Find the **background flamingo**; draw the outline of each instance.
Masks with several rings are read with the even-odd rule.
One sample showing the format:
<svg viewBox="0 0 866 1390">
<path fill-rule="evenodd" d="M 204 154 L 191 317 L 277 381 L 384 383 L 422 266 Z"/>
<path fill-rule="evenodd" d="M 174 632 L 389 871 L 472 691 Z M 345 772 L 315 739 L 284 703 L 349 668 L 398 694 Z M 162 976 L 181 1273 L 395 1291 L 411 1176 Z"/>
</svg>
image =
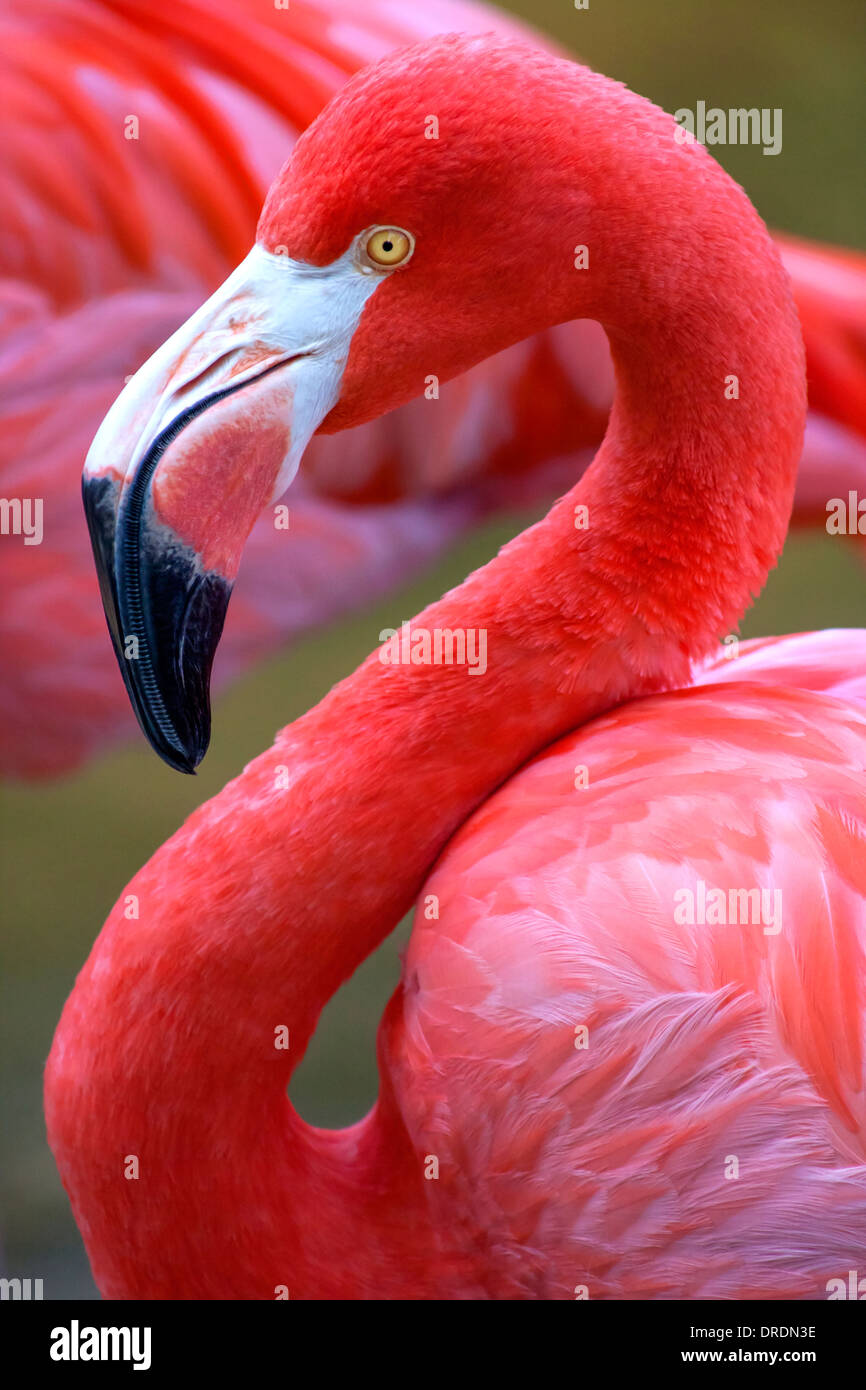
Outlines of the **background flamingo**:
<svg viewBox="0 0 866 1390">
<path fill-rule="evenodd" d="M 865 1187 L 863 1077 L 866 718 L 848 670 L 863 633 L 767 644 L 748 653 L 744 682 L 719 688 L 717 666 L 689 689 L 691 668 L 737 620 L 780 550 L 787 525 L 806 409 L 800 333 L 779 260 L 749 202 L 700 147 L 676 147 L 670 117 L 607 79 L 509 40 L 450 36 L 393 56 L 352 82 L 316 123 L 271 191 L 258 231 L 263 250 L 129 388 L 93 445 L 86 488 L 95 537 L 109 560 L 116 537 L 105 506 L 132 458 L 117 524 L 118 563 L 109 610 L 139 581 L 152 663 L 172 634 L 191 644 L 206 621 L 175 607 L 193 549 L 213 573 L 232 574 L 252 501 L 236 491 L 230 514 L 219 491 L 276 478 L 280 457 L 263 447 L 291 400 L 292 450 L 307 437 L 310 382 L 340 368 L 338 404 L 317 387 L 329 428 L 344 428 L 417 392 L 431 361 L 452 374 L 532 328 L 587 314 L 605 324 L 618 370 L 617 404 L 593 467 L 547 517 L 418 619 L 427 628 L 487 629 L 493 660 L 483 681 L 453 667 L 385 665 L 374 655 L 173 836 L 130 885 L 142 915 L 130 922 L 122 897 L 78 981 L 59 1028 L 45 1080 L 49 1134 L 104 1293 L 143 1297 L 449 1297 L 673 1297 L 826 1297 L 826 1282 L 862 1257 Z M 368 1119 L 338 1135 L 306 1128 L 288 1104 L 284 1087 L 328 997 L 421 892 L 415 932 L 381 1038 L 382 1095 Z M 211 393 L 239 371 L 232 355 L 172 394 L 128 455 L 163 381 L 178 382 L 206 323 L 242 320 L 258 368 L 278 337 L 256 300 L 274 247 L 283 246 L 320 298 L 277 307 L 289 360 L 228 400 Z M 784 932 L 688 924 L 671 913 L 677 890 L 704 877 L 726 888 L 754 884 L 784 894 Z M 169 666 L 149 689 L 140 665 L 128 678 L 159 743 L 184 738 Z M 302 316 L 337 283 L 333 325 L 305 356 Z M 390 205 L 393 226 L 404 268 L 381 267 L 369 229 Z M 417 159 L 417 133 L 430 109 L 457 138 Z M 141 478 L 153 511 L 134 550 L 123 527 Z M 190 401 L 212 403 L 154 456 L 147 446 Z M 591 247 L 595 274 L 576 278 L 568 255 L 577 224 Z M 504 169 L 489 159 L 497 124 L 519 133 Z M 745 388 L 733 409 L 721 386 L 734 368 Z M 220 483 L 202 498 L 201 448 Z M 141 1181 L 123 1180 L 128 1153 L 140 1158 Z M 291 1053 L 273 1049 L 278 1027 L 291 1028 Z M 575 791 L 574 766 L 590 769 L 589 787 Z M 584 1053 L 573 1046 L 578 1025 L 593 1039 Z M 575 528 L 575 506 L 588 508 L 589 529 Z"/>
<path fill-rule="evenodd" d="M 246 251 L 265 188 L 299 132 L 355 68 L 397 44 L 444 28 L 518 30 L 514 21 L 496 12 L 449 0 L 401 12 L 369 4 L 360 18 L 351 4 L 295 1 L 287 12 L 249 3 L 66 1 L 42 5 L 9 3 L 2 15 L 5 104 L 4 144 L 10 151 L 0 293 L 5 331 L 0 366 L 3 391 L 4 495 L 45 498 L 45 539 L 38 549 L 5 539 L 0 547 L 0 582 L 7 597 L 0 632 L 0 658 L 8 674 L 0 699 L 0 769 L 17 777 L 51 774 L 73 768 L 107 741 L 132 729 L 125 697 L 106 650 L 77 492 L 80 461 L 122 378 L 132 372 Z M 512 349 L 444 388 L 438 407 L 420 401 L 336 441 L 316 439 L 292 502 L 291 537 L 262 518 L 251 539 L 217 667 L 222 682 L 289 637 L 404 583 L 480 516 L 551 497 L 570 484 L 602 437 L 613 388 L 607 344 L 596 324 L 567 324 Z M 827 497 L 866 487 L 865 295 L 863 258 L 786 239 L 781 243 L 794 280 L 807 342 L 813 409 L 802 470 L 797 510 L 804 521 L 822 524 Z M 138 141 L 121 138 L 131 112 L 141 124 Z"/>
</svg>

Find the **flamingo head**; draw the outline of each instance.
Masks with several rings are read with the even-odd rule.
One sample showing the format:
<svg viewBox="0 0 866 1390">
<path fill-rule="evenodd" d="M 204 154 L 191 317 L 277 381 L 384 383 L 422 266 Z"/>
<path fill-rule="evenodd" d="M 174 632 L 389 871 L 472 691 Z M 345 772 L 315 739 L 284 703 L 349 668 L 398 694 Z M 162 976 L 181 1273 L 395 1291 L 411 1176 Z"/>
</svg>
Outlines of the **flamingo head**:
<svg viewBox="0 0 866 1390">
<path fill-rule="evenodd" d="M 132 704 L 152 746 L 171 766 L 191 773 L 206 751 L 210 731 L 209 674 L 244 543 L 257 517 L 286 491 L 313 432 L 342 430 L 388 411 L 467 367 L 551 324 L 594 312 L 618 253 L 618 234 L 629 225 L 628 189 L 610 197 L 605 176 L 622 127 L 599 118 L 606 98 L 625 90 L 592 72 L 510 39 L 449 34 L 393 54 L 353 78 L 302 136 L 268 194 L 252 251 L 216 292 L 132 378 L 106 417 L 90 449 L 84 475 L 85 503 L 109 627 Z M 592 278 L 575 271 L 574 247 L 587 242 L 612 248 Z"/>
</svg>

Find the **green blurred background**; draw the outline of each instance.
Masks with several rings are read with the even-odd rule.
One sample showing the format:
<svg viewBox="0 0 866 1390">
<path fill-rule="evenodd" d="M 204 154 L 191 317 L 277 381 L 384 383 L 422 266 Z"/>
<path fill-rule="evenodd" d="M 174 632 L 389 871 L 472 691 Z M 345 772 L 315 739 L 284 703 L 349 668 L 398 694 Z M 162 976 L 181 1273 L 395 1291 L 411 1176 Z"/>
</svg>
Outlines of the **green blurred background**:
<svg viewBox="0 0 866 1390">
<path fill-rule="evenodd" d="M 63 1002 L 111 904 L 137 868 L 198 803 L 215 792 L 271 741 L 275 731 L 315 702 L 375 646 L 380 629 L 417 610 L 482 562 L 531 518 L 518 516 L 488 526 L 405 592 L 300 644 L 257 670 L 215 703 L 213 743 L 204 767 L 194 781 L 169 772 L 140 742 L 55 785 L 5 788 L 0 795 L 4 847 L 0 891 L 4 918 L 0 1087 L 3 1091 L 0 1213 L 8 1274 L 44 1278 L 46 1297 L 96 1297 L 88 1265 L 44 1139 L 41 1105 L 41 1070 Z M 672 0 L 657 6 L 642 0 L 590 0 L 590 9 L 578 12 L 568 0 L 522 1 L 509 7 L 549 32 L 583 59 L 671 110 L 705 101 L 708 105 L 783 108 L 784 146 L 777 158 L 763 156 L 759 147 L 715 148 L 714 154 L 745 187 L 771 226 L 839 244 L 862 245 L 865 200 L 862 164 L 866 103 L 863 70 L 866 9 L 859 0 L 727 0 Z M 310 1122 L 339 1126 L 360 1117 L 376 1097 L 375 1030 L 385 1001 L 397 980 L 405 923 L 330 1004 L 291 1091 L 296 1106 Z M 817 534 L 791 537 L 779 569 L 743 627 L 746 635 L 866 623 L 866 574 L 845 541 Z"/>
</svg>

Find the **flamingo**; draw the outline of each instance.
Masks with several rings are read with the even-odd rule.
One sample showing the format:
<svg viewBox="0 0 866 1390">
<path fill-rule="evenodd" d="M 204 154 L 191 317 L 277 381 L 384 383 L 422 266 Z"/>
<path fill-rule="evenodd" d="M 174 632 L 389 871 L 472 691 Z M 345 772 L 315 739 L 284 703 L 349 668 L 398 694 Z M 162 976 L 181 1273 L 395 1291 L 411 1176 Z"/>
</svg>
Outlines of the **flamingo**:
<svg viewBox="0 0 866 1390">
<path fill-rule="evenodd" d="M 47 0 L 38 7 L 11 0 L 0 16 L 5 93 L 3 142 L 9 154 L 0 285 L 4 498 L 44 498 L 45 534 L 39 547 L 4 537 L 0 551 L 0 583 L 7 598 L 0 621 L 0 658 L 7 674 L 0 695 L 0 769 L 6 776 L 45 777 L 71 770 L 134 727 L 106 645 L 77 491 L 80 460 L 118 388 L 247 252 L 264 192 L 299 133 L 360 64 L 441 29 L 492 29 L 551 45 L 514 20 L 465 0 L 444 0 L 399 10 L 374 0 L 361 13 L 346 0 L 295 0 L 287 11 L 239 0 L 180 0 L 170 6 L 139 0 Z M 444 384 L 436 407 L 420 399 L 338 438 L 316 435 L 293 493 L 289 535 L 264 514 L 250 536 L 214 676 L 220 686 L 287 639 L 398 586 L 490 511 L 550 500 L 586 467 L 603 435 L 614 387 L 607 340 L 597 324 L 584 319 L 544 331 Z M 827 498 L 866 490 L 866 277 L 863 257 L 782 237 L 778 242 L 794 282 L 807 346 L 811 409 L 795 513 L 807 525 L 825 524 Z M 132 112 L 141 129 L 126 130 Z"/>
<path fill-rule="evenodd" d="M 672 119 L 641 97 L 580 65 L 503 36 L 448 35 L 388 55 L 349 81 L 299 141 L 265 202 L 255 248 L 227 282 L 132 380 L 105 419 L 86 463 L 84 490 L 107 613 L 132 701 L 154 748 L 173 766 L 191 769 L 207 744 L 207 674 L 239 552 L 259 510 L 282 491 L 317 426 L 340 432 L 419 393 L 430 371 L 449 378 L 528 333 L 581 316 L 603 324 L 617 369 L 617 397 L 594 463 L 545 518 L 413 621 L 416 632 L 487 633 L 487 670 L 383 657 L 384 645 L 184 824 L 129 884 L 103 929 L 64 1009 L 45 1074 L 48 1136 L 102 1293 L 111 1298 L 818 1298 L 862 1258 L 866 1184 L 863 1069 L 866 719 L 861 632 L 753 643 L 739 662 L 719 661 L 716 647 L 760 587 L 786 536 L 806 409 L 801 336 L 787 278 L 766 229 L 746 197 L 701 147 L 677 144 Z M 336 1133 L 305 1126 L 285 1095 L 323 1004 L 415 902 L 402 981 L 381 1022 L 379 1102 L 362 1122 Z M 728 925 L 693 912 L 700 887 L 781 897 L 782 911 Z M 589 269 L 575 269 L 574 245 L 589 247 Z M 431 112 L 441 139 L 422 142 Z"/>
</svg>

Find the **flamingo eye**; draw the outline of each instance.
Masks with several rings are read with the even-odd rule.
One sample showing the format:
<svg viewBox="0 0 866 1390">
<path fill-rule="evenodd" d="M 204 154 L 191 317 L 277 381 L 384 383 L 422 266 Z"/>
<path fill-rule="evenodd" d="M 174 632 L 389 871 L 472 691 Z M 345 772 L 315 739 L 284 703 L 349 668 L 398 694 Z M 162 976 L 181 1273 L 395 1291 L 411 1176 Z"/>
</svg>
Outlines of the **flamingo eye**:
<svg viewBox="0 0 866 1390">
<path fill-rule="evenodd" d="M 405 263 L 410 257 L 414 249 L 414 239 L 410 233 L 395 227 L 378 227 L 367 233 L 362 243 L 367 257 L 375 266 L 392 267 Z"/>
</svg>

